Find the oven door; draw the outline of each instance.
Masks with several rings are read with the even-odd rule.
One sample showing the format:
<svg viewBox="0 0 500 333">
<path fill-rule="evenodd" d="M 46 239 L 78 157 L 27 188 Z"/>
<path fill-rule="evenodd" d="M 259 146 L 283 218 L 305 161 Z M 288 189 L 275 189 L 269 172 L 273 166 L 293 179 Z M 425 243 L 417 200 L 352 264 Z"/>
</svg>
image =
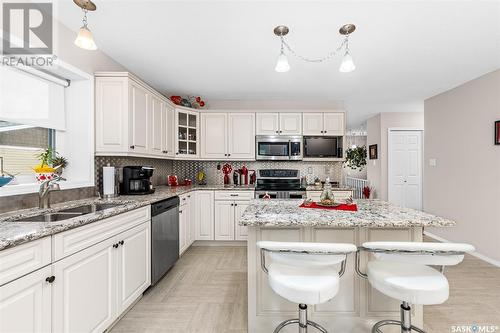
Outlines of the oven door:
<svg viewBox="0 0 500 333">
<path fill-rule="evenodd" d="M 290 143 L 288 139 L 278 137 L 274 136 L 256 136 L 256 160 L 290 160 Z"/>
</svg>

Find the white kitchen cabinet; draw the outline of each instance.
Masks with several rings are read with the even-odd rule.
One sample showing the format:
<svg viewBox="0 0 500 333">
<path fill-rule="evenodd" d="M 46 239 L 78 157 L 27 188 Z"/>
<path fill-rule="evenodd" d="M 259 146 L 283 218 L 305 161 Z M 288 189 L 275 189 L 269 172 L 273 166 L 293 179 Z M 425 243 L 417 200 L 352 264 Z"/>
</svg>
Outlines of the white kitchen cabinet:
<svg viewBox="0 0 500 333">
<path fill-rule="evenodd" d="M 308 113 L 302 113 L 303 131 L 303 135 L 333 136 L 343 136 L 345 133 L 345 113 L 341 112 L 327 112 L 323 113 L 319 112 L 312 112 Z"/>
<path fill-rule="evenodd" d="M 214 191 L 196 191 L 196 207 L 195 230 L 195 240 L 214 240 Z"/>
<path fill-rule="evenodd" d="M 227 121 L 228 117 L 227 113 L 203 113 L 201 116 L 201 140 L 200 144 L 201 148 L 201 157 L 208 159 L 227 158 L 228 134 L 227 129 L 228 125 Z"/>
<path fill-rule="evenodd" d="M 53 273 L 55 280 L 52 284 L 53 290 L 52 315 L 53 313 L 52 331 L 64 333 L 79 332 L 103 332 L 116 318 L 117 253 L 118 247 L 114 237 L 99 243 L 84 250 L 61 260 L 53 264 Z"/>
<path fill-rule="evenodd" d="M 199 116 L 198 112 L 177 106 L 175 114 L 176 142 L 175 150 L 177 157 L 194 158 L 199 157 Z"/>
<path fill-rule="evenodd" d="M 195 223 L 196 217 L 195 212 L 196 202 L 194 192 L 191 192 L 180 196 L 179 221 L 179 253 L 182 254 L 191 246 L 194 241 L 195 237 Z"/>
<path fill-rule="evenodd" d="M 256 135 L 302 135 L 302 113 L 256 113 Z"/>
<path fill-rule="evenodd" d="M 173 106 L 169 100 L 132 74 L 125 72 L 100 72 L 95 74 L 95 154 L 103 156 L 131 156 L 169 158 L 174 157 L 174 123 Z"/>
<path fill-rule="evenodd" d="M 248 234 L 248 230 L 246 226 L 241 226 L 238 224 L 241 217 L 246 209 L 249 205 L 249 201 L 242 201 L 240 202 L 235 202 L 236 206 L 235 207 L 235 240 L 247 240 Z"/>
<path fill-rule="evenodd" d="M 179 212 L 179 254 L 181 255 L 184 253 L 188 246 L 187 245 L 188 239 L 187 241 L 188 229 L 188 217 L 189 213 L 187 209 L 187 205 L 185 205 L 180 207 Z"/>
<path fill-rule="evenodd" d="M 255 159 L 255 115 L 252 113 L 204 113 L 200 115 L 201 139 L 201 158 L 206 159 L 243 160 L 251 160 Z"/>
<path fill-rule="evenodd" d="M 302 135 L 302 113 L 279 113 L 279 135 Z"/>
<path fill-rule="evenodd" d="M 163 139 L 166 121 L 165 120 L 165 116 L 166 118 L 164 103 L 160 99 L 155 96 L 151 96 L 151 125 L 151 145 L 150 149 L 152 154 L 159 155 L 164 154 L 163 143 Z"/>
<path fill-rule="evenodd" d="M 228 118 L 228 156 L 230 160 L 255 160 L 255 113 L 229 113 Z"/>
<path fill-rule="evenodd" d="M 190 247 L 196 239 L 196 208 L 197 210 L 196 193 L 192 192 L 188 194 L 189 208 L 189 228 L 188 243 Z"/>
<path fill-rule="evenodd" d="M 256 135 L 279 135 L 279 113 L 256 113 Z"/>
<path fill-rule="evenodd" d="M 52 285 L 45 280 L 53 275 L 50 265 L 4 285 L 0 287 L 0 332 L 19 332 L 28 333 L 51 332 L 51 299 Z"/>
<path fill-rule="evenodd" d="M 122 233 L 117 236 L 116 243 L 119 244 L 117 254 L 117 300 L 116 309 L 118 314 L 124 312 L 147 288 L 151 283 L 151 234 L 150 223 L 143 223 L 143 224 Z"/>
<path fill-rule="evenodd" d="M 234 201 L 215 201 L 215 240 L 234 240 Z"/>
</svg>

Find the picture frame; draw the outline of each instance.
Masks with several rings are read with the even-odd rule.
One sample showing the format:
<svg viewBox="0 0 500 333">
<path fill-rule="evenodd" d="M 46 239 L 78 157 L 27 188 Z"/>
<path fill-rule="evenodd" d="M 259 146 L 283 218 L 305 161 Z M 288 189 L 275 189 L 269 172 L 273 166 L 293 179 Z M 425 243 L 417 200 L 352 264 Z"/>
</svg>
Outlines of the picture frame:
<svg viewBox="0 0 500 333">
<path fill-rule="evenodd" d="M 370 160 L 374 159 L 378 159 L 378 145 L 376 144 L 372 144 L 374 145 L 369 145 L 369 158 Z"/>
<path fill-rule="evenodd" d="M 500 120 L 496 121 L 495 120 L 494 127 L 494 141 L 495 145 L 500 145 Z"/>
</svg>

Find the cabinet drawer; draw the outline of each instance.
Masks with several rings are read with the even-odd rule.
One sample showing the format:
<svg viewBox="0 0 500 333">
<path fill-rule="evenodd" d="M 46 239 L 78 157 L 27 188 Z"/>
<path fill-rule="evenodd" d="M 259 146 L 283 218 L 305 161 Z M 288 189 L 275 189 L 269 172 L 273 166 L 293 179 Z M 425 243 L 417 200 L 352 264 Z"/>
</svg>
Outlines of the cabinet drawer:
<svg viewBox="0 0 500 333">
<path fill-rule="evenodd" d="M 190 199 L 190 198 L 194 197 L 194 193 L 196 192 L 190 192 L 185 194 L 179 195 L 180 202 L 180 206 L 187 204 Z"/>
<path fill-rule="evenodd" d="M 254 191 L 246 190 L 244 191 L 215 191 L 215 200 L 250 200 L 254 198 Z"/>
<path fill-rule="evenodd" d="M 77 252 L 113 236 L 130 228 L 140 223 L 150 219 L 150 206 L 146 206 L 135 210 L 118 215 L 81 227 L 70 230 L 53 236 L 53 241 L 54 261 L 55 261 Z"/>
<path fill-rule="evenodd" d="M 0 285 L 4 284 L 25 275 L 51 263 L 51 239 L 50 236 L 2 251 L 0 253 Z"/>
</svg>

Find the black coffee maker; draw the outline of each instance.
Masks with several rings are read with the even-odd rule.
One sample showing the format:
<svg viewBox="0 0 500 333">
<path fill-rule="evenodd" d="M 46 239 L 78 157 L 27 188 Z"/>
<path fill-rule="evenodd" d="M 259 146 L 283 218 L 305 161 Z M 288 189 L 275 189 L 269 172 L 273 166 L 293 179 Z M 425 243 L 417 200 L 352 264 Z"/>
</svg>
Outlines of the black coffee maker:
<svg viewBox="0 0 500 333">
<path fill-rule="evenodd" d="M 154 190 L 152 187 L 150 179 L 153 174 L 154 168 L 149 166 L 124 166 L 123 169 L 123 181 L 121 184 L 121 195 L 133 195 L 150 194 L 154 192 Z"/>
</svg>

